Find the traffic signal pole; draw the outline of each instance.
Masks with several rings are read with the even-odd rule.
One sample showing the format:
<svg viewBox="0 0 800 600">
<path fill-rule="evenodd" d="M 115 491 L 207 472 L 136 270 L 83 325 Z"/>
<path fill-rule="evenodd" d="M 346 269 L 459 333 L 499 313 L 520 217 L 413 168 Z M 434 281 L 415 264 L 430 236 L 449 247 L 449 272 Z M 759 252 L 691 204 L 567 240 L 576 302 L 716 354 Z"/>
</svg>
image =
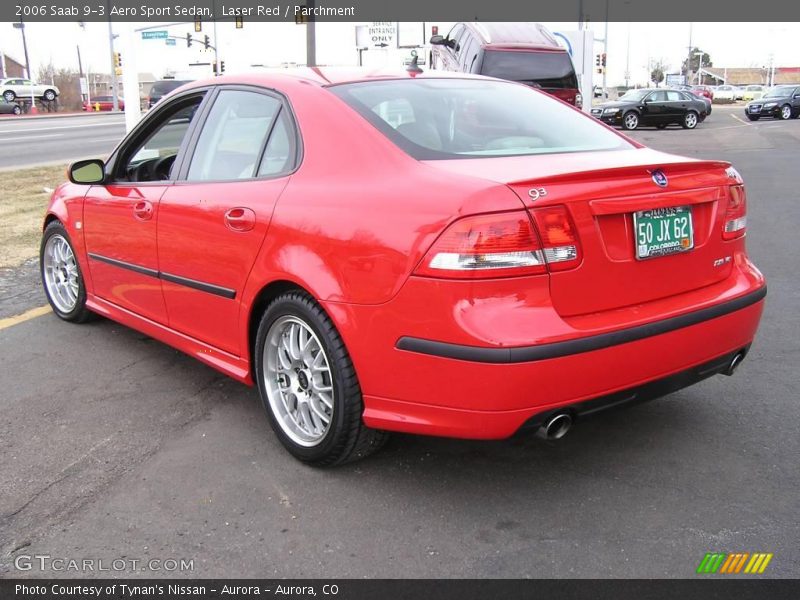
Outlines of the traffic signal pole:
<svg viewBox="0 0 800 600">
<path fill-rule="evenodd" d="M 116 69 L 116 56 L 114 46 L 114 36 L 110 14 L 109 0 L 107 0 L 106 5 L 109 15 L 108 24 L 109 42 L 111 66 L 112 94 L 113 102 L 113 111 L 115 112 L 119 111 L 119 101 L 118 97 L 119 93 L 118 81 Z"/>
</svg>

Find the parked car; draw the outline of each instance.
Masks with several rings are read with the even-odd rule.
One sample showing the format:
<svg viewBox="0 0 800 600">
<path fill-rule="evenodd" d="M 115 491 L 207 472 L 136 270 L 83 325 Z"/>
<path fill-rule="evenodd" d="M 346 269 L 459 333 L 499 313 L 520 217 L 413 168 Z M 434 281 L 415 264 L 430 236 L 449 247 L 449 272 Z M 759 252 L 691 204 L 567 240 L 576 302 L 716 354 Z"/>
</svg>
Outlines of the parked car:
<svg viewBox="0 0 800 600">
<path fill-rule="evenodd" d="M 0 96 L 0 114 L 6 114 L 21 115 L 22 110 L 19 104 L 15 102 L 11 102 Z"/>
<path fill-rule="evenodd" d="M 594 98 L 602 98 L 607 99 L 608 97 L 608 91 L 603 89 L 602 86 L 596 85 L 593 88 L 593 94 Z"/>
<path fill-rule="evenodd" d="M 713 100 L 714 96 L 714 92 L 712 87 L 705 85 L 692 85 L 692 91 L 697 95 L 701 95 L 710 100 Z"/>
<path fill-rule="evenodd" d="M 113 111 L 113 96 L 96 96 L 83 103 L 82 111 Z M 118 106 L 119 110 L 124 110 L 124 102 L 122 98 L 118 98 Z"/>
<path fill-rule="evenodd" d="M 47 84 L 34 83 L 27 79 L 19 78 L 9 78 L 0 80 L 0 95 L 8 101 L 12 102 L 17 98 L 30 98 L 32 94 L 36 98 L 41 98 L 47 101 L 53 101 L 61 93 L 55 85 Z"/>
<path fill-rule="evenodd" d="M 756 121 L 762 117 L 772 117 L 786 120 L 800 116 L 800 85 L 780 85 L 768 89 L 760 99 L 751 101 L 745 106 L 745 113 L 749 120 Z"/>
<path fill-rule="evenodd" d="M 741 98 L 745 101 L 748 101 L 761 98 L 763 96 L 766 86 L 755 84 L 746 86 Z"/>
<path fill-rule="evenodd" d="M 622 127 L 629 130 L 635 129 L 642 125 L 652 125 L 662 129 L 673 123 L 678 124 L 687 129 L 693 129 L 706 118 L 708 113 L 705 101 L 694 97 L 689 93 L 677 90 L 642 88 L 628 91 L 616 101 L 604 103 L 591 109 L 591 114 L 605 123 Z"/>
<path fill-rule="evenodd" d="M 521 22 L 505 23 L 482 23 L 468 22 L 455 24 L 446 37 L 435 35 L 429 40 L 432 45 L 431 60 L 433 69 L 480 74 L 518 82 L 538 88 L 580 108 L 584 101 L 578 90 L 578 79 L 569 54 L 557 41 L 551 32 L 538 23 Z"/>
<path fill-rule="evenodd" d="M 320 466 L 361 458 L 380 447 L 389 431 L 495 440 L 529 429 L 551 439 L 563 436 L 575 421 L 601 410 L 656 397 L 717 374 L 732 374 L 751 346 L 762 312 L 766 281 L 745 253 L 746 201 L 742 178 L 727 162 L 679 157 L 647 148 L 544 93 L 522 85 L 478 76 L 313 68 L 294 72 L 222 77 L 189 85 L 152 109 L 105 160 L 83 160 L 69 167 L 70 182 L 57 188 L 46 211 L 40 252 L 42 283 L 55 315 L 66 321 L 83 322 L 96 312 L 172 345 L 244 383 L 256 385 L 276 436 L 296 458 Z M 82 334 L 82 341 L 108 334 L 100 327 Z"/>
<path fill-rule="evenodd" d="M 745 90 L 746 86 L 734 86 L 735 88 L 734 98 L 736 101 L 743 100 L 744 98 Z"/>
<path fill-rule="evenodd" d="M 185 84 L 190 82 L 190 80 L 163 79 L 155 82 L 151 88 L 150 93 L 147 99 L 147 104 L 148 108 L 152 108 L 156 104 L 165 96 Z"/>
<path fill-rule="evenodd" d="M 712 113 L 713 108 L 711 99 L 693 90 L 691 86 L 681 85 L 672 88 L 688 93 L 693 97 L 701 100 L 705 103 L 706 107 L 706 117 Z"/>
<path fill-rule="evenodd" d="M 715 88 L 713 92 L 713 101 L 720 103 L 730 103 L 735 102 L 737 90 L 733 85 L 720 85 Z"/>
</svg>

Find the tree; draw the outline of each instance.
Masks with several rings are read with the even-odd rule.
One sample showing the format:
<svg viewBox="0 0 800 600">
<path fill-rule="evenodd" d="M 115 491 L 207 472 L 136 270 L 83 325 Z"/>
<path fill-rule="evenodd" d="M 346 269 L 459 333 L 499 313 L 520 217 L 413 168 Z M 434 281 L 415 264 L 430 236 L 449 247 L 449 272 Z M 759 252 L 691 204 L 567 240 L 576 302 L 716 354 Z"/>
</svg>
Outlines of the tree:
<svg viewBox="0 0 800 600">
<path fill-rule="evenodd" d="M 655 83 L 656 87 L 658 87 L 660 83 L 664 81 L 665 77 L 665 72 L 667 69 L 667 67 L 662 60 L 657 60 L 652 66 L 650 77 L 651 81 Z"/>
<path fill-rule="evenodd" d="M 694 46 L 691 51 L 691 61 L 689 64 L 689 71 L 687 74 L 687 65 L 688 57 L 682 61 L 681 73 L 688 77 L 693 73 L 697 73 L 701 67 L 710 67 L 714 65 L 709 54 Z"/>
<path fill-rule="evenodd" d="M 82 105 L 82 99 L 80 93 L 80 86 L 78 73 L 72 69 L 66 68 L 57 68 L 51 63 L 40 65 L 38 72 L 38 81 L 42 83 L 49 83 L 58 87 L 60 91 L 58 99 L 58 107 L 63 110 L 79 110 Z"/>
</svg>

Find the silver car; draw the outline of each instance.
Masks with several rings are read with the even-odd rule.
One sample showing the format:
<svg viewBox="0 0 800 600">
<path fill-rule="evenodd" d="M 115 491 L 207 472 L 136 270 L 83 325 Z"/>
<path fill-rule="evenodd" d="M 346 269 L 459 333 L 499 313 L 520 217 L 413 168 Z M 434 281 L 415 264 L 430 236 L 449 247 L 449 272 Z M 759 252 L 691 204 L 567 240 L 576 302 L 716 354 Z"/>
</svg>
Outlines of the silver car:
<svg viewBox="0 0 800 600">
<path fill-rule="evenodd" d="M 0 95 L 9 102 L 13 102 L 17 98 L 30 98 L 32 95 L 37 98 L 41 98 L 47 101 L 53 101 L 61 93 L 55 85 L 35 83 L 27 79 L 21 78 L 9 78 L 0 80 Z"/>
</svg>

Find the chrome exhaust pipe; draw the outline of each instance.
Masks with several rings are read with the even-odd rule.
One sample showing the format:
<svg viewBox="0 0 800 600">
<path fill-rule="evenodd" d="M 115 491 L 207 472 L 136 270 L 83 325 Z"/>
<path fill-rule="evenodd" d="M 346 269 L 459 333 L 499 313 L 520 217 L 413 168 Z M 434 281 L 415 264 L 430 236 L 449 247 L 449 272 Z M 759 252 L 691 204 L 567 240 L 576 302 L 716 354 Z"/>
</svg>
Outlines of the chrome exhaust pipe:
<svg viewBox="0 0 800 600">
<path fill-rule="evenodd" d="M 724 372 L 725 375 L 729 376 L 733 375 L 735 371 L 744 359 L 745 355 L 745 351 L 740 351 L 734 356 L 726 370 Z"/>
<path fill-rule="evenodd" d="M 568 412 L 560 412 L 550 417 L 537 429 L 536 433 L 537 437 L 550 440 L 557 440 L 563 438 L 571 428 L 573 424 L 573 416 Z"/>
</svg>

